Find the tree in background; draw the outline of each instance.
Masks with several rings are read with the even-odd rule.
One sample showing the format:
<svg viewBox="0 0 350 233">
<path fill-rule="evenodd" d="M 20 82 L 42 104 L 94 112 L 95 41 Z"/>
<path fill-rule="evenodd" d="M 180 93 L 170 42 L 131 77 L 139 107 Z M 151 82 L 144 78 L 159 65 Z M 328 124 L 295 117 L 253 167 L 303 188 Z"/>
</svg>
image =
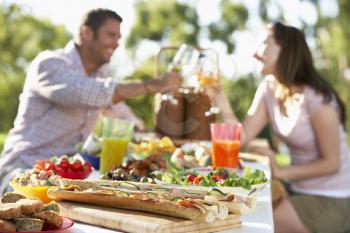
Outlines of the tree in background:
<svg viewBox="0 0 350 233">
<path fill-rule="evenodd" d="M 234 53 L 236 42 L 233 36 L 235 32 L 247 29 L 247 22 L 252 12 L 243 4 L 239 4 L 229 0 L 220 0 L 220 6 L 221 12 L 220 19 L 208 25 L 200 25 L 199 16 L 196 9 L 195 1 L 179 1 L 171 0 L 167 1 L 154 0 L 150 1 L 139 1 L 135 2 L 136 21 L 127 39 L 127 46 L 130 51 L 135 51 L 144 40 L 152 41 L 160 46 L 176 46 L 182 43 L 201 46 L 201 38 L 208 38 L 212 41 L 226 44 L 226 51 L 230 54 Z M 0 9 L 0 49 L 1 53 L 0 60 L 0 132 L 7 132 L 11 127 L 17 112 L 18 96 L 21 92 L 27 66 L 36 55 L 42 50 L 62 47 L 71 37 L 64 27 L 54 25 L 47 20 L 35 18 L 16 4 L 1 4 Z M 302 21 L 308 37 L 315 42 L 314 52 L 316 63 L 322 73 L 335 87 L 346 104 L 350 103 L 349 81 L 350 71 L 348 67 L 350 56 L 350 44 L 348 40 L 350 36 L 350 30 L 348 26 L 350 22 L 350 2 L 346 0 L 336 0 L 340 12 L 332 17 L 324 15 L 320 8 L 322 0 L 311 0 L 318 11 L 318 17 L 315 25 L 310 25 Z M 242 119 L 253 97 L 257 82 L 255 76 L 251 74 L 236 80 L 226 77 L 222 78 L 224 88 L 240 119 Z M 259 5 L 259 15 L 263 22 L 269 22 L 279 20 L 284 20 L 282 12 L 281 1 L 271 0 L 260 0 Z M 128 101 L 138 115 L 144 119 L 149 127 L 153 127 L 152 116 L 152 96 L 147 95 Z M 137 67 L 134 73 L 127 79 L 148 79 L 154 77 L 154 57 L 150 57 L 144 63 Z M 281 11 L 278 17 L 270 18 L 269 9 L 273 5 Z M 348 117 L 350 112 L 348 107 Z"/>
<path fill-rule="evenodd" d="M 27 67 L 34 57 L 40 52 L 46 49 L 53 49 L 61 47 L 69 40 L 70 36 L 63 26 L 57 26 L 53 24 L 48 20 L 38 19 L 34 17 L 30 14 L 25 12 L 17 4 L 2 4 L 0 7 L 0 52 L 1 50 L 0 62 L 0 132 L 6 132 L 11 128 L 16 115 L 19 101 L 18 96 L 21 93 Z"/>
</svg>

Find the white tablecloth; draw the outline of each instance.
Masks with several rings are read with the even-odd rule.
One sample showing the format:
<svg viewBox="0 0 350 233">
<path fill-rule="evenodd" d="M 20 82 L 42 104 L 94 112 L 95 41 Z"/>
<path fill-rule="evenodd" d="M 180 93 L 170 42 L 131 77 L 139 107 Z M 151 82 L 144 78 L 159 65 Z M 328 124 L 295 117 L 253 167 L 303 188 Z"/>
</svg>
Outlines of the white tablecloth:
<svg viewBox="0 0 350 233">
<path fill-rule="evenodd" d="M 255 211 L 249 214 L 244 215 L 241 217 L 242 227 L 224 231 L 222 233 L 274 233 L 271 194 L 271 188 L 269 183 L 258 195 L 258 203 Z M 117 232 L 119 231 L 104 228 L 83 223 L 79 222 L 75 222 L 74 226 L 68 229 L 61 231 L 61 233 L 88 233 L 92 232 L 97 233 L 108 233 Z M 268 164 L 246 162 L 243 166 L 246 166 L 260 169 L 265 171 L 269 178 L 270 176 L 270 168 Z M 98 178 L 98 173 L 94 173 L 92 178 Z"/>
</svg>

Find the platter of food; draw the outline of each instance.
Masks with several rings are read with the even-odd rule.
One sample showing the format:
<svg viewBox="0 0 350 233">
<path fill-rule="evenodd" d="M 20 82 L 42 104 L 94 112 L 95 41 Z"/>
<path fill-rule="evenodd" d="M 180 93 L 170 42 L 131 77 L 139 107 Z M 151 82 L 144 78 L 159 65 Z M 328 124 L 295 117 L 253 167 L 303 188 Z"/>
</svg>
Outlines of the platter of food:
<svg viewBox="0 0 350 233">
<path fill-rule="evenodd" d="M 1 198 L 0 207 L 0 232 L 55 232 L 69 228 L 73 225 L 73 221 L 60 215 L 60 210 L 58 205 L 56 202 L 52 202 L 45 204 L 40 199 L 36 198 L 27 198 L 20 194 L 12 192 L 8 192 Z"/>
</svg>

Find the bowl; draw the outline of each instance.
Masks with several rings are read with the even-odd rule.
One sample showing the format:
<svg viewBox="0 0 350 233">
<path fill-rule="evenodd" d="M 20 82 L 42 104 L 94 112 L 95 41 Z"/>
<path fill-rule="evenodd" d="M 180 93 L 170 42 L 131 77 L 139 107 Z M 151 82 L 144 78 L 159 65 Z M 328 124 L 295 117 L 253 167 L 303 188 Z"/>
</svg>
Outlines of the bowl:
<svg viewBox="0 0 350 233">
<path fill-rule="evenodd" d="M 73 171 L 59 172 L 56 171 L 56 173 L 57 175 L 63 177 L 61 178 L 74 179 L 85 179 L 93 172 L 91 171 L 84 171 L 86 172 L 81 171 L 75 172 Z"/>
<path fill-rule="evenodd" d="M 93 155 L 92 155 L 88 153 L 82 153 L 81 155 L 85 161 L 87 161 L 91 163 L 93 167 L 97 170 L 99 170 L 100 164 L 100 157 Z"/>
<path fill-rule="evenodd" d="M 58 186 L 34 186 L 36 187 L 28 186 L 20 186 L 13 182 L 9 182 L 10 186 L 17 192 L 27 197 L 35 197 L 41 199 L 44 203 L 48 203 L 52 201 L 49 197 L 48 198 L 47 192 L 49 188 L 55 188 Z"/>
</svg>

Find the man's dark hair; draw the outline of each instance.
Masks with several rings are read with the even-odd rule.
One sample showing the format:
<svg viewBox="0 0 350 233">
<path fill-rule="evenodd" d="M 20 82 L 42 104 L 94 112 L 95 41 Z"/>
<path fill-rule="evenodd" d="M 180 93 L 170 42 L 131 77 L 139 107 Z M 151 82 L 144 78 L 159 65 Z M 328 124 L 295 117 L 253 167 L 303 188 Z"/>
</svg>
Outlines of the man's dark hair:
<svg viewBox="0 0 350 233">
<path fill-rule="evenodd" d="M 84 16 L 82 20 L 80 28 L 83 26 L 86 26 L 92 29 L 93 33 L 94 33 L 94 37 L 97 37 L 97 32 L 100 27 L 104 24 L 107 19 L 113 19 L 119 21 L 121 24 L 122 20 L 122 17 L 117 14 L 117 13 L 113 11 L 108 9 L 98 8 L 99 9 L 94 9 L 87 12 Z"/>
</svg>

